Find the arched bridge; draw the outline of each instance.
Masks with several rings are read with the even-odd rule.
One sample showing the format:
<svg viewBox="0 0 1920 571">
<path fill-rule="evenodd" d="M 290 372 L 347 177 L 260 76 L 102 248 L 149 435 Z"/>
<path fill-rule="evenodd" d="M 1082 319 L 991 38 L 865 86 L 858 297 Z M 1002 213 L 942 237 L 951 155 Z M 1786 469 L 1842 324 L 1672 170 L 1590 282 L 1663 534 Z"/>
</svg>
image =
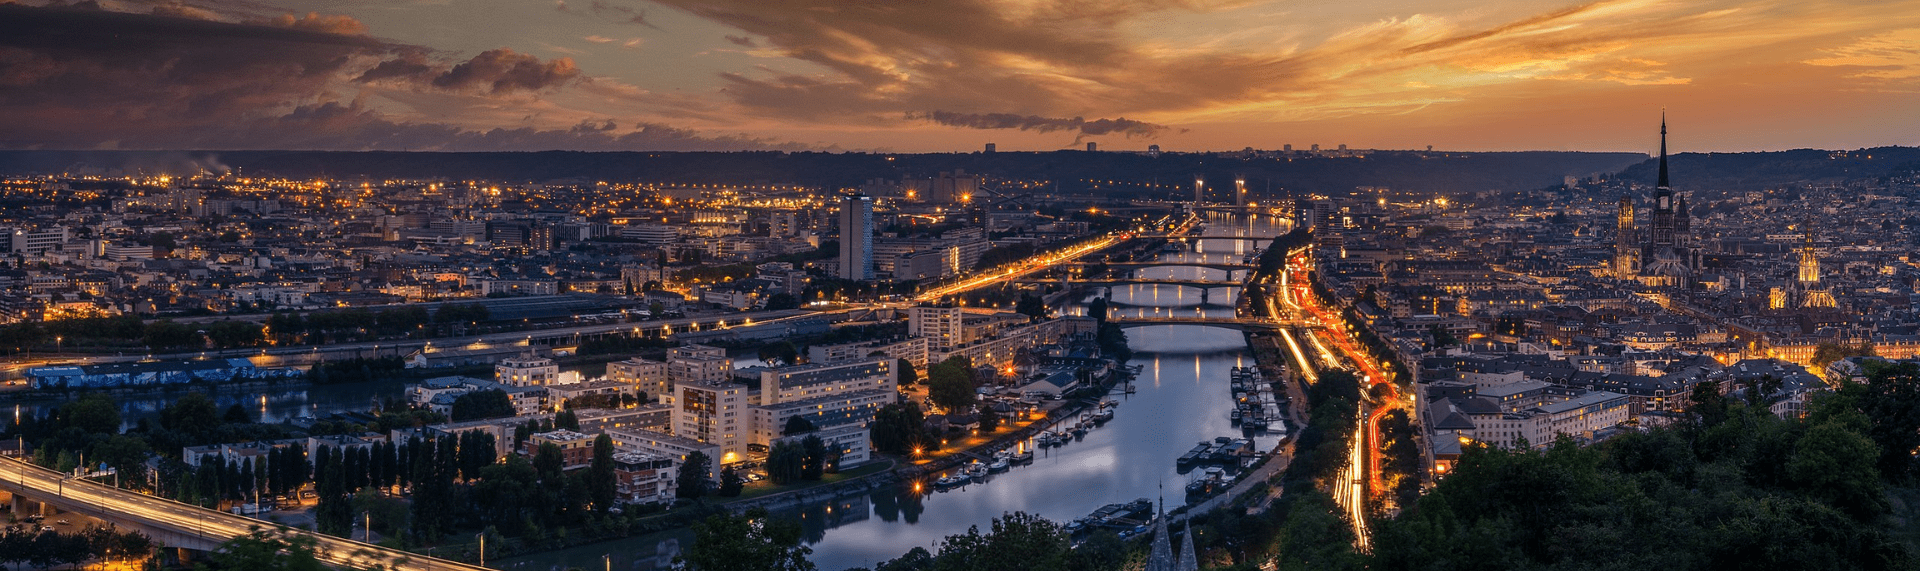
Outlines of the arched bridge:
<svg viewBox="0 0 1920 571">
<path fill-rule="evenodd" d="M 1026 283 L 1049 284 L 1065 282 L 1071 286 L 1082 287 L 1106 287 L 1136 285 L 1161 285 L 1180 286 L 1207 289 L 1231 287 L 1244 287 L 1244 282 L 1229 280 L 1165 279 L 1148 279 L 1117 278 L 1085 280 L 1031 279 L 1015 280 L 1015 283 Z"/>
<path fill-rule="evenodd" d="M 1169 234 L 1167 235 L 1147 235 L 1137 236 L 1140 238 L 1151 238 L 1177 240 L 1192 240 L 1251 241 L 1253 242 L 1272 241 L 1277 238 L 1273 237 L 1235 236 L 1222 236 L 1200 235 Z"/>
<path fill-rule="evenodd" d="M 1258 319 L 1227 317 L 1172 316 L 1168 317 L 1108 317 L 1107 322 L 1126 328 L 1156 325 L 1187 325 L 1226 328 L 1244 331 L 1268 331 L 1277 330 L 1289 324 L 1282 322 Z"/>
<path fill-rule="evenodd" d="M 1223 262 L 1154 261 L 1130 261 L 1128 262 L 1078 262 L 1074 265 L 1086 266 L 1103 265 L 1111 269 L 1136 269 L 1160 267 L 1192 267 L 1228 271 L 1255 269 L 1255 265 L 1243 263 Z"/>
<path fill-rule="evenodd" d="M 262 521 L 115 488 L 8 458 L 0 461 L 0 489 L 15 495 L 16 506 L 24 500 L 32 500 L 65 512 L 79 513 L 112 523 L 119 528 L 139 531 L 165 546 L 211 551 L 229 539 L 249 534 L 256 527 L 270 529 L 276 525 Z M 315 538 L 321 562 L 337 568 L 370 569 L 379 566 L 395 571 L 484 571 L 483 567 L 420 556 L 412 553 L 292 528 L 288 533 Z"/>
</svg>

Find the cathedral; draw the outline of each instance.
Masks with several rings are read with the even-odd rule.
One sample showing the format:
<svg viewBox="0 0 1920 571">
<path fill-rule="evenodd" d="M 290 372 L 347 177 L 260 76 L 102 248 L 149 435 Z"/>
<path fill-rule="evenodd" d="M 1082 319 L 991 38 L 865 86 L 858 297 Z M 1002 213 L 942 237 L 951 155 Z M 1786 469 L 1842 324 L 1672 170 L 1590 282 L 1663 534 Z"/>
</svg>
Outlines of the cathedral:
<svg viewBox="0 0 1920 571">
<path fill-rule="evenodd" d="M 1690 284 L 1693 276 L 1700 268 L 1700 253 L 1692 242 L 1688 209 L 1685 198 L 1676 195 L 1670 187 L 1666 145 L 1667 126 L 1662 118 L 1658 176 L 1650 225 L 1644 235 L 1635 227 L 1635 202 L 1630 193 L 1620 198 L 1615 249 L 1614 272 L 1619 279 L 1633 279 L 1652 287 L 1684 287 Z"/>
<path fill-rule="evenodd" d="M 1777 310 L 1802 308 L 1811 309 L 1828 309 L 1837 307 L 1837 301 L 1830 288 L 1824 286 L 1821 281 L 1820 263 L 1814 245 L 1811 222 L 1804 224 L 1806 228 L 1806 238 L 1800 251 L 1796 279 L 1785 287 L 1775 287 L 1769 293 L 1769 308 Z"/>
</svg>

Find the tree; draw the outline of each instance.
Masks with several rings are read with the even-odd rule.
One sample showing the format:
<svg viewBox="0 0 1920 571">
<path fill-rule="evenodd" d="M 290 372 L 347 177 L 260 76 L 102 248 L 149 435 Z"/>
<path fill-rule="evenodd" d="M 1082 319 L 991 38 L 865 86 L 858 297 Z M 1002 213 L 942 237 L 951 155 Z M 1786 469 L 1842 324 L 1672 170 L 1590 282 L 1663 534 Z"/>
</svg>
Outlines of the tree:
<svg viewBox="0 0 1920 571">
<path fill-rule="evenodd" d="M 744 488 L 745 480 L 737 470 L 733 466 L 728 466 L 722 470 L 719 487 L 716 494 L 723 497 L 738 497 Z"/>
<path fill-rule="evenodd" d="M 252 418 L 245 408 L 236 403 L 228 408 L 222 416 L 222 422 L 228 424 L 249 424 L 253 422 Z"/>
<path fill-rule="evenodd" d="M 949 536 L 942 541 L 933 569 L 945 570 L 1062 569 L 1071 550 L 1068 536 L 1058 525 L 1044 518 L 1022 512 L 1011 512 L 993 520 L 989 532 L 983 535 L 977 527 L 970 528 L 966 533 Z"/>
<path fill-rule="evenodd" d="M 158 249 L 164 252 L 170 252 L 177 247 L 177 240 L 173 234 L 166 232 L 159 232 L 152 235 L 150 239 L 153 246 Z"/>
<path fill-rule="evenodd" d="M 498 389 L 468 392 L 455 398 L 450 411 L 450 419 L 457 422 L 471 420 L 511 417 L 517 412 L 511 401 L 510 397 L 504 390 Z"/>
<path fill-rule="evenodd" d="M 609 436 L 602 434 L 596 437 L 593 443 L 592 457 L 587 472 L 587 484 L 595 510 L 603 512 L 612 507 L 616 497 L 617 485 L 613 456 L 615 447 Z"/>
<path fill-rule="evenodd" d="M 896 360 L 896 366 L 898 373 L 898 385 L 901 387 L 909 387 L 919 383 L 919 375 L 912 362 L 906 359 L 902 358 Z"/>
<path fill-rule="evenodd" d="M 806 451 L 797 443 L 791 440 L 781 440 L 773 443 L 770 447 L 765 465 L 769 478 L 777 485 L 786 485 L 803 479 L 807 458 Z"/>
<path fill-rule="evenodd" d="M 315 530 L 338 537 L 348 537 L 351 533 L 354 513 L 346 483 L 346 471 L 343 452 L 338 447 L 326 446 L 316 450 L 316 459 L 325 459 L 316 462 L 316 492 L 318 504 L 315 510 Z"/>
<path fill-rule="evenodd" d="M 929 369 L 927 378 L 928 396 L 936 406 L 948 411 L 960 411 L 972 406 L 976 401 L 978 396 L 969 371 L 961 368 L 958 364 L 948 361 L 935 365 Z"/>
<path fill-rule="evenodd" d="M 1875 466 L 1880 454 L 1873 442 L 1865 436 L 1835 421 L 1818 425 L 1809 430 L 1796 445 L 1786 467 L 1789 477 L 1806 489 L 1811 495 L 1861 520 L 1870 520 L 1888 510 L 1885 491 Z"/>
<path fill-rule="evenodd" d="M 577 415 L 571 411 L 563 411 L 555 415 L 554 422 L 555 429 L 562 429 L 579 432 L 580 427 Z"/>
<path fill-rule="evenodd" d="M 1127 335 L 1119 325 L 1102 321 L 1096 329 L 1096 342 L 1103 353 L 1120 363 L 1125 363 L 1131 359 L 1132 353 Z"/>
<path fill-rule="evenodd" d="M 1835 361 L 1849 357 L 1862 356 L 1875 356 L 1874 348 L 1871 343 L 1863 343 L 1857 346 L 1852 346 L 1835 343 L 1824 342 L 1816 345 L 1815 352 L 1810 363 L 1817 368 L 1824 368 Z"/>
<path fill-rule="evenodd" d="M 1029 316 L 1030 318 L 1039 319 L 1047 317 L 1048 311 L 1042 297 L 1028 293 L 1023 293 L 1016 303 L 1015 310 L 1018 313 Z"/>
<path fill-rule="evenodd" d="M 328 567 L 318 560 L 318 541 L 312 537 L 296 535 L 281 530 L 269 531 L 254 526 L 249 534 L 232 539 L 222 544 L 210 557 L 215 568 L 227 570 L 270 571 L 327 571 Z"/>
<path fill-rule="evenodd" d="M 697 499 L 705 495 L 711 482 L 709 475 L 709 466 L 711 459 L 704 453 L 696 451 L 688 454 L 678 470 L 676 481 L 676 497 L 684 499 Z"/>
<path fill-rule="evenodd" d="M 121 417 L 118 403 L 104 393 L 86 393 L 76 400 L 63 404 L 59 410 L 65 426 L 79 429 L 88 434 L 116 434 L 120 433 Z"/>
<path fill-rule="evenodd" d="M 558 446 L 552 442 L 542 442 L 536 447 L 533 460 L 533 464 L 541 482 L 548 485 L 555 485 L 559 483 L 565 468 L 564 455 Z"/>
<path fill-rule="evenodd" d="M 924 416 L 917 403 L 910 401 L 901 401 L 881 407 L 876 413 L 875 420 L 870 426 L 871 439 L 875 450 L 885 453 L 903 455 L 912 453 L 919 449 L 929 450 L 937 449 L 939 440 L 926 433 Z"/>
<path fill-rule="evenodd" d="M 997 431 L 1002 420 L 999 414 L 990 403 L 981 403 L 977 408 L 978 417 L 980 430 L 985 433 L 991 433 Z"/>
<path fill-rule="evenodd" d="M 1109 302 L 1106 297 L 1097 297 L 1088 306 L 1086 315 L 1094 319 L 1100 324 L 1104 324 L 1108 314 Z"/>
<path fill-rule="evenodd" d="M 754 508 L 741 515 L 718 514 L 693 525 L 694 541 L 675 561 L 694 571 L 815 571 L 815 566 L 805 558 L 812 550 L 801 543 L 802 532 L 798 520 L 787 518 L 772 518 L 764 508 Z"/>
<path fill-rule="evenodd" d="M 776 364 L 784 365 L 798 363 L 799 351 L 791 341 L 781 340 L 763 345 L 758 352 L 758 356 L 761 360 L 770 364 Z"/>
<path fill-rule="evenodd" d="M 1459 341 L 1450 331 L 1438 325 L 1434 325 L 1429 328 L 1429 334 L 1432 339 L 1433 347 L 1437 349 L 1447 347 L 1458 345 Z"/>
<path fill-rule="evenodd" d="M 788 436 L 816 431 L 816 429 L 813 423 L 804 415 L 796 415 L 788 419 L 783 428 L 782 433 L 783 436 Z"/>
<path fill-rule="evenodd" d="M 823 440 L 816 435 L 809 435 L 801 440 L 800 444 L 804 457 L 801 477 L 806 480 L 820 480 L 823 476 L 828 458 L 828 450 Z"/>
<path fill-rule="evenodd" d="M 797 309 L 800 305 L 800 300 L 792 294 L 783 292 L 774 294 L 768 298 L 764 309 L 769 310 L 780 310 Z"/>
</svg>

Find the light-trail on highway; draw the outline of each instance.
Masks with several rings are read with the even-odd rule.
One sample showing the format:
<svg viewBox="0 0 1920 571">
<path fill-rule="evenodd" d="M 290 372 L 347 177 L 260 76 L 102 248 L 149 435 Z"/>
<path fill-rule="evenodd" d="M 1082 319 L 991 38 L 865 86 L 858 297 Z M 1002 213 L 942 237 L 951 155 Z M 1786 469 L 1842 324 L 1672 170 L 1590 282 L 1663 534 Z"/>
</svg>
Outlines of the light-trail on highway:
<svg viewBox="0 0 1920 571">
<path fill-rule="evenodd" d="M 183 535 L 195 535 L 217 544 L 232 538 L 248 535 L 256 528 L 275 529 L 275 524 L 116 488 L 81 479 L 11 458 L 0 461 L 0 487 L 25 490 L 27 495 L 42 498 L 56 504 L 66 503 L 77 504 L 98 511 L 92 515 L 108 519 L 121 518 L 131 524 L 168 529 Z M 366 569 L 381 567 L 395 571 L 482 571 L 483 567 L 426 557 L 411 553 L 297 529 L 288 529 L 286 533 L 315 538 L 318 550 L 317 557 L 330 566 Z"/>
</svg>

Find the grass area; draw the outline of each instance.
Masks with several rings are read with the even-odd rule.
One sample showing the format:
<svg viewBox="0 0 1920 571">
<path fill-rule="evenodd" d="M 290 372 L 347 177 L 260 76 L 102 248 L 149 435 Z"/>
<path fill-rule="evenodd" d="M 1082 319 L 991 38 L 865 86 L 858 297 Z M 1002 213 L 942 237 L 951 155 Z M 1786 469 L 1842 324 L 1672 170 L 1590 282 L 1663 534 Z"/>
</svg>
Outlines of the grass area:
<svg viewBox="0 0 1920 571">
<path fill-rule="evenodd" d="M 891 469 L 895 465 L 891 459 L 883 459 L 846 471 L 823 475 L 822 480 L 797 482 L 786 485 L 777 485 L 768 480 L 747 484 L 738 497 L 724 500 L 729 503 L 780 493 L 811 488 L 862 477 Z"/>
</svg>

